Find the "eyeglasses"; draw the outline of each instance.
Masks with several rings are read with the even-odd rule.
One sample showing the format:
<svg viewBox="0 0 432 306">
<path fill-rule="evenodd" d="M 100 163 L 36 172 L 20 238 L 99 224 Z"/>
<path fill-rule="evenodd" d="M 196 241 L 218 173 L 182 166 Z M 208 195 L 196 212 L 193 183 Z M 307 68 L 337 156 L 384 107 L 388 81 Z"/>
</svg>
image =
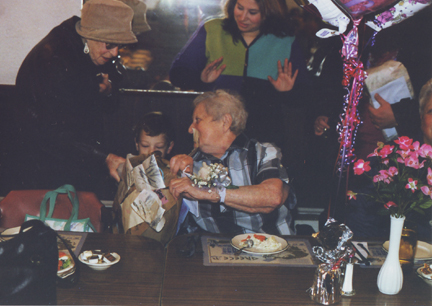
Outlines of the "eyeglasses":
<svg viewBox="0 0 432 306">
<path fill-rule="evenodd" d="M 118 49 L 122 49 L 124 46 L 124 45 L 109 43 L 105 43 L 107 51 L 108 50 L 110 50 L 115 48 L 118 47 Z"/>
</svg>

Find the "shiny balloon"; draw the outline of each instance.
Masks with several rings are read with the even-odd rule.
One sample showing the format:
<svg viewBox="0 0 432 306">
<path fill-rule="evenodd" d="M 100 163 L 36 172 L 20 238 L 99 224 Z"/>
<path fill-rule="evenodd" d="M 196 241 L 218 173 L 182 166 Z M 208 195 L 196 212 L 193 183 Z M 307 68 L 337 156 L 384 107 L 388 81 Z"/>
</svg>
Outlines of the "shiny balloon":
<svg viewBox="0 0 432 306">
<path fill-rule="evenodd" d="M 386 28 L 399 23 L 408 18 L 412 16 L 421 10 L 429 6 L 432 2 L 432 0 L 403 0 L 398 2 L 392 7 L 380 13 L 375 15 L 371 18 L 367 17 L 366 25 L 378 32 L 379 31 Z"/>
<path fill-rule="evenodd" d="M 393 0 L 333 0 L 333 2 L 343 10 L 349 14 L 354 19 L 358 19 L 364 16 L 387 8 L 392 6 L 397 1 Z"/>
</svg>

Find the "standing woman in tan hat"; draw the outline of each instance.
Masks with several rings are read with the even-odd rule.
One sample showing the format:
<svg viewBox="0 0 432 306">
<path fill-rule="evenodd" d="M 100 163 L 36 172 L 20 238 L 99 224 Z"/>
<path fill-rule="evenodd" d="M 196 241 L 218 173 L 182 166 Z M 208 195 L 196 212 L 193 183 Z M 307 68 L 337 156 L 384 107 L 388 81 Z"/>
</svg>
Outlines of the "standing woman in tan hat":
<svg viewBox="0 0 432 306">
<path fill-rule="evenodd" d="M 56 27 L 32 49 L 23 62 L 18 73 L 16 81 L 17 95 L 17 108 L 16 117 L 20 134 L 17 138 L 18 144 L 14 152 L 20 159 L 19 187 L 28 188 L 55 188 L 65 183 L 73 184 L 79 190 L 88 190 L 98 192 L 99 182 L 108 176 L 108 171 L 115 179 L 117 166 L 125 160 L 115 154 L 107 154 L 108 150 L 104 145 L 103 132 L 103 112 L 112 110 L 116 105 L 117 85 L 121 77 L 116 69 L 114 60 L 118 58 L 118 52 L 120 45 L 136 43 L 137 39 L 131 29 L 133 10 L 123 2 L 114 0 L 89 0 L 83 5 L 81 18 L 74 16 Z"/>
</svg>

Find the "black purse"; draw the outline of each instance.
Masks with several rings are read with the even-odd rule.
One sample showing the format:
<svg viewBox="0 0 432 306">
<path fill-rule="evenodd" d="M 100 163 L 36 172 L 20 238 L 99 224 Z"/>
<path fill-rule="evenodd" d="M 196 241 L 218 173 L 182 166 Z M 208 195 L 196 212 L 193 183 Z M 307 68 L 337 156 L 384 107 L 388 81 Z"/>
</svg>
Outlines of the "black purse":
<svg viewBox="0 0 432 306">
<path fill-rule="evenodd" d="M 0 304 L 36 304 L 51 305 L 56 304 L 56 286 L 60 279 L 57 275 L 58 265 L 58 254 L 57 233 L 42 222 L 38 220 L 31 220 L 23 223 L 18 234 L 9 236 L 0 236 L 0 238 L 12 237 L 10 239 L 0 243 Z M 72 279 L 61 281 L 68 284 L 75 283 L 78 278 L 78 273 L 74 273 Z M 75 261 L 75 265 L 79 266 L 75 256 L 71 250 L 70 252 Z"/>
</svg>

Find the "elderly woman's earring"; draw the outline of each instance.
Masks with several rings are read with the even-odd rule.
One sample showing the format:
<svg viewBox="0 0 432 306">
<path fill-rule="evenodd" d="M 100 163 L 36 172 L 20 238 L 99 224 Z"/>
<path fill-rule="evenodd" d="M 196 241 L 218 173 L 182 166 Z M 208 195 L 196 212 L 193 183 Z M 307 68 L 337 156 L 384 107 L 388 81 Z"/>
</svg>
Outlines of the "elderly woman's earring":
<svg viewBox="0 0 432 306">
<path fill-rule="evenodd" d="M 85 42 L 84 48 L 83 52 L 86 54 L 88 54 L 90 52 L 87 42 Z"/>
</svg>

